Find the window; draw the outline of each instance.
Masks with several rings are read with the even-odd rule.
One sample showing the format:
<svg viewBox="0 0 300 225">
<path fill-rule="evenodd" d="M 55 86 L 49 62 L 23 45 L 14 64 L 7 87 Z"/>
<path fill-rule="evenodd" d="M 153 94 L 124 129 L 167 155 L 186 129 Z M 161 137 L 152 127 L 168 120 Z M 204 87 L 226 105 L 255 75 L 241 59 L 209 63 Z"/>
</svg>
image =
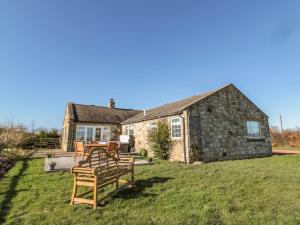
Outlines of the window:
<svg viewBox="0 0 300 225">
<path fill-rule="evenodd" d="M 94 138 L 93 137 L 93 132 L 94 134 L 93 129 L 94 131 L 93 127 L 87 127 L 87 136 L 86 141 L 87 143 L 91 143 L 91 140 L 92 142 Z"/>
<path fill-rule="evenodd" d="M 110 128 L 108 127 L 103 127 L 103 134 L 102 141 L 107 142 L 105 141 L 110 141 Z"/>
<path fill-rule="evenodd" d="M 129 136 L 130 135 L 134 135 L 134 126 L 130 125 L 132 126 L 129 126 L 128 131 Z"/>
<path fill-rule="evenodd" d="M 171 118 L 171 137 L 175 139 L 177 139 L 181 138 L 181 118 L 179 117 L 174 117 L 176 118 Z"/>
<path fill-rule="evenodd" d="M 95 131 L 95 141 L 101 141 L 101 128 L 96 128 Z"/>
<path fill-rule="evenodd" d="M 85 127 L 77 127 L 76 136 L 76 140 L 85 141 Z"/>
<path fill-rule="evenodd" d="M 151 123 L 149 129 L 150 127 L 150 131 L 156 130 L 157 128 L 157 123 L 153 122 Z"/>
<path fill-rule="evenodd" d="M 126 126 L 126 132 L 125 130 L 126 134 L 127 135 L 134 135 L 134 126 L 132 125 L 128 125 L 130 126 Z"/>
<path fill-rule="evenodd" d="M 253 138 L 260 138 L 261 136 L 261 130 L 260 123 L 257 121 L 247 121 L 247 133 L 248 137 Z"/>
<path fill-rule="evenodd" d="M 105 142 L 110 141 L 111 137 L 110 127 L 108 125 L 107 127 L 101 126 L 78 126 L 76 132 L 76 140 L 85 141 L 83 142 L 89 143 L 92 141 L 103 141 Z"/>
</svg>

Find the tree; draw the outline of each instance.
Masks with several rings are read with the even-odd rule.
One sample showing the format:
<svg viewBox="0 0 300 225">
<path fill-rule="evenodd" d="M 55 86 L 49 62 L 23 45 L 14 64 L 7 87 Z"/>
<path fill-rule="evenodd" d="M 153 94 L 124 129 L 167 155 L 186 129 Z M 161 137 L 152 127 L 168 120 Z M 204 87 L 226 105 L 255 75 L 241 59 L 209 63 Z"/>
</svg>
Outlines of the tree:
<svg viewBox="0 0 300 225">
<path fill-rule="evenodd" d="M 0 135 L 0 149 L 5 148 L 12 148 L 10 149 L 16 148 L 21 143 L 23 136 L 25 132 L 25 127 L 21 125 L 14 126 L 13 123 L 13 121 L 8 120 L 1 124 Z"/>
<path fill-rule="evenodd" d="M 148 141 L 152 150 L 154 153 L 154 155 L 160 159 L 164 159 L 165 160 L 169 159 L 169 155 L 171 150 L 173 146 L 170 135 L 170 130 L 166 123 L 158 122 L 157 127 L 156 129 L 152 129 L 149 134 L 148 139 Z"/>
</svg>

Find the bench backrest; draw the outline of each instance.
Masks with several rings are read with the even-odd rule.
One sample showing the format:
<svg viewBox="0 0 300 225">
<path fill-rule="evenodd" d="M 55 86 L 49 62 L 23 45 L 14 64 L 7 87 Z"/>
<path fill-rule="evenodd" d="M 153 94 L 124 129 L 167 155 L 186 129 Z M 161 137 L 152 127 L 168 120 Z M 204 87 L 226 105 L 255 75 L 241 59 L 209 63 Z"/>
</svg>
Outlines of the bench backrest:
<svg viewBox="0 0 300 225">
<path fill-rule="evenodd" d="M 85 160 L 79 162 L 79 166 L 83 168 L 97 168 L 99 174 L 109 173 L 109 172 L 118 168 L 118 159 L 112 154 L 108 153 L 106 149 L 104 148 L 93 148 L 95 149 L 91 150 L 89 154 Z"/>
</svg>

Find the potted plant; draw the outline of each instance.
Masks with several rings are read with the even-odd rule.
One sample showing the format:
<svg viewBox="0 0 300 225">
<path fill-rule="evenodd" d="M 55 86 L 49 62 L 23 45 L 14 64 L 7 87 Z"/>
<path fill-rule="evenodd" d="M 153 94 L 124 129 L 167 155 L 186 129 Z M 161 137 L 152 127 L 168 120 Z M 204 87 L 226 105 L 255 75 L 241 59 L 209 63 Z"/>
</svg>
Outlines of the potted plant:
<svg viewBox="0 0 300 225">
<path fill-rule="evenodd" d="M 54 170 L 56 165 L 56 162 L 52 161 L 50 163 L 49 161 L 50 170 Z"/>
<path fill-rule="evenodd" d="M 47 159 L 48 158 L 52 158 L 53 156 L 53 154 L 49 152 L 47 153 L 46 154 Z"/>
</svg>

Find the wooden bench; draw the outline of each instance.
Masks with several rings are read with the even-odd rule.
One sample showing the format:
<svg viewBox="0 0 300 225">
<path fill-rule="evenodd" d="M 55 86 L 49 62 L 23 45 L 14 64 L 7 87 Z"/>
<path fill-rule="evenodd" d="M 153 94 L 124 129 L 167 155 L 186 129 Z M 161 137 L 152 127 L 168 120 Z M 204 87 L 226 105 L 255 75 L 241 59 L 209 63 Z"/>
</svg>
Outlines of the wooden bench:
<svg viewBox="0 0 300 225">
<path fill-rule="evenodd" d="M 134 185 L 134 158 L 116 158 L 114 154 L 110 154 L 105 148 L 94 148 L 89 154 L 85 160 L 79 162 L 78 165 L 74 166 L 71 170 L 74 176 L 73 192 L 71 199 L 71 204 L 81 204 L 79 203 L 89 204 L 93 205 L 93 209 L 97 207 L 98 199 L 98 195 L 101 190 L 106 186 L 111 184 L 115 184 L 117 192 L 119 188 L 120 177 L 127 174 L 131 174 L 131 182 L 126 181 L 132 188 Z M 90 190 L 86 190 L 82 193 L 78 194 L 78 188 L 81 187 L 87 188 Z M 91 198 L 82 198 L 87 195 L 92 195 Z M 104 197 L 98 200 L 101 201 L 106 197 Z"/>
</svg>

